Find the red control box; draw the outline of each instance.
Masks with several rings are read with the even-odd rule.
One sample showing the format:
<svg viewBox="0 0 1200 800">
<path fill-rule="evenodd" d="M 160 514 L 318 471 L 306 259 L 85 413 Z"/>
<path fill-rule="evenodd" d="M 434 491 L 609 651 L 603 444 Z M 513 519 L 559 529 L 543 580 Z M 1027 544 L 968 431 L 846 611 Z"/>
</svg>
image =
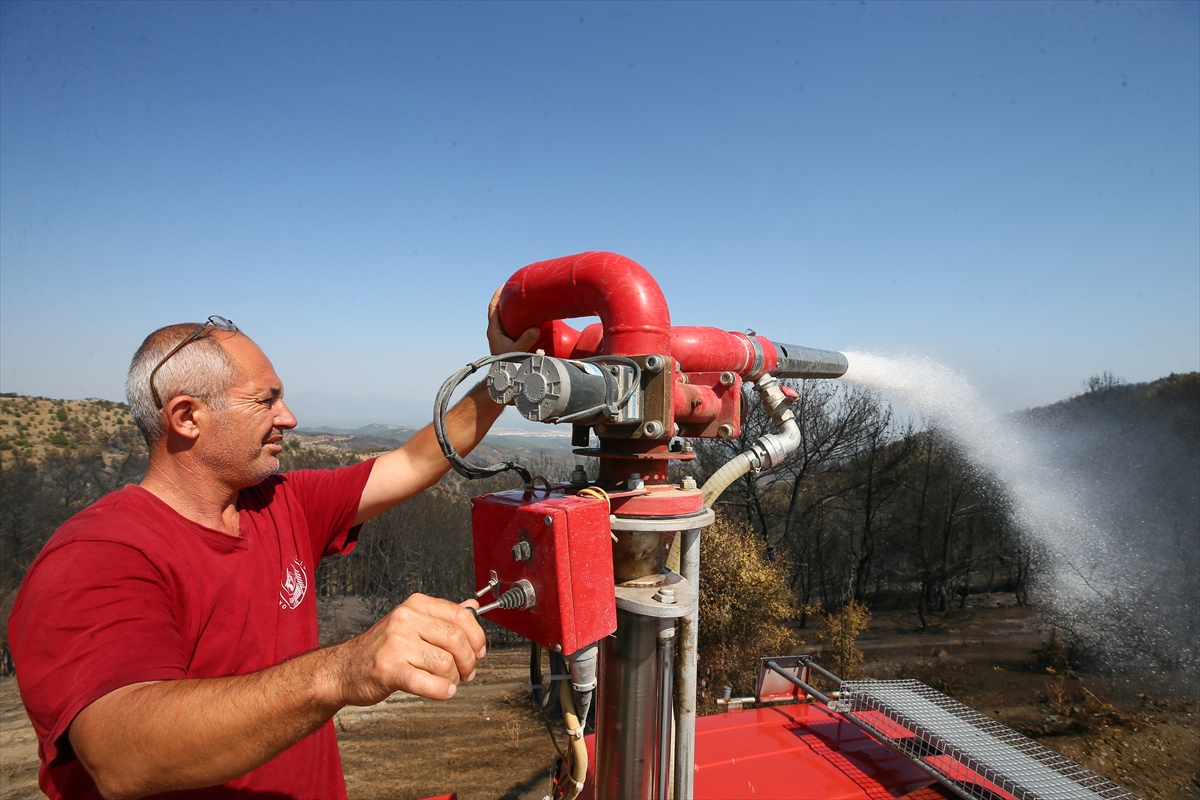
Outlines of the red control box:
<svg viewBox="0 0 1200 800">
<path fill-rule="evenodd" d="M 534 586 L 535 605 L 528 609 L 497 609 L 488 613 L 486 619 L 550 649 L 569 654 L 616 631 L 615 593 L 608 503 L 599 499 L 532 490 L 518 490 L 483 495 L 472 500 L 472 521 L 476 583 L 482 589 L 494 573 L 500 584 L 494 590 L 496 597 L 522 578 Z M 495 598 L 488 594 L 479 601 L 483 606 Z"/>
</svg>

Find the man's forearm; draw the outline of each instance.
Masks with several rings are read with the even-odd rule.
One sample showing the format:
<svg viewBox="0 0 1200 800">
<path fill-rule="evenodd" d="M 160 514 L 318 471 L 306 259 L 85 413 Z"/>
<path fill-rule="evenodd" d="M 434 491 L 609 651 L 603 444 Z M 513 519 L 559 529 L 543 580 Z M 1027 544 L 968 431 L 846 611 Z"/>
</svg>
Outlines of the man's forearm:
<svg viewBox="0 0 1200 800">
<path fill-rule="evenodd" d="M 337 687 L 337 650 L 330 648 L 304 654 L 271 668 L 246 675 L 211 679 L 167 681 L 132 685 L 108 694 L 78 714 L 69 732 L 73 747 L 105 797 L 136 797 L 167 790 L 210 786 L 230 780 L 257 768 L 324 724 L 343 705 Z"/>
<path fill-rule="evenodd" d="M 480 381 L 454 406 L 446 414 L 446 432 L 452 444 L 460 454 L 465 455 L 478 445 L 504 410 L 504 406 L 491 401 L 485 381 Z M 429 464 L 436 475 L 434 482 L 449 470 L 449 464 L 442 453 L 431 424 L 424 428 L 405 444 L 404 449 L 412 452 L 414 459 Z"/>
<path fill-rule="evenodd" d="M 442 452 L 431 425 L 422 429 L 400 448 L 377 459 L 364 490 L 354 524 L 360 524 L 434 484 L 449 470 L 450 466 Z M 491 402 L 485 382 L 480 382 L 447 412 L 446 431 L 451 443 L 460 454 L 465 455 L 476 447 L 504 410 L 504 406 Z"/>
<path fill-rule="evenodd" d="M 463 606 L 416 593 L 365 632 L 341 644 L 301 655 L 270 668 L 243 676 L 136 684 L 113 691 L 79 712 L 68 733 L 73 749 L 105 797 L 135 797 L 166 790 L 210 786 L 228 781 L 257 768 L 320 727 L 343 705 L 372 705 L 399 690 L 431 699 L 446 700 L 455 696 L 459 682 L 474 679 L 476 661 L 485 654 L 486 640 L 476 618 Z"/>
</svg>

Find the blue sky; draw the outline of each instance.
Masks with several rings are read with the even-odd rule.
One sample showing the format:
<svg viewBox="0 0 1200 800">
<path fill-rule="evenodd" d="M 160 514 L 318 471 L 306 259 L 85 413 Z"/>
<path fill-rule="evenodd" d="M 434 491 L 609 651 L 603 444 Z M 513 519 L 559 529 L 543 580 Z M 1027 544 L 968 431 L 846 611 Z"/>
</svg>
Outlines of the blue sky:
<svg viewBox="0 0 1200 800">
<path fill-rule="evenodd" d="M 121 398 L 124 366 L 146 333 L 163 324 L 222 313 L 257 339 L 277 365 L 302 424 L 423 423 L 437 385 L 463 363 L 484 354 L 484 307 L 494 288 L 525 263 L 591 249 L 618 251 L 644 265 L 663 286 L 675 324 L 714 325 L 814 347 L 928 355 L 962 370 L 1002 409 L 1044 404 L 1079 392 L 1082 379 L 1107 369 L 1133 382 L 1200 368 L 1200 7 L 1199 3 L 335 3 L 5 3 L 0 4 L 0 390 L 49 396 Z"/>
</svg>

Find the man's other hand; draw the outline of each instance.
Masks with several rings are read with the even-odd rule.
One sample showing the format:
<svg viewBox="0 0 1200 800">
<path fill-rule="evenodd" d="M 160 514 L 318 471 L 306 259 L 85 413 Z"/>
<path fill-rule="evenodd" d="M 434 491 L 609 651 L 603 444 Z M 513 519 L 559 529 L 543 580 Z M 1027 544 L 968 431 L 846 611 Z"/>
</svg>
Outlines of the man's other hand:
<svg viewBox="0 0 1200 800">
<path fill-rule="evenodd" d="M 454 696 L 460 682 L 474 680 L 477 661 L 487 652 L 485 634 L 468 607 L 479 607 L 475 600 L 459 605 L 443 599 L 414 594 L 361 635 L 338 646 L 342 667 L 339 677 L 343 705 L 369 706 L 381 701 L 397 690 L 436 700 L 445 700 Z"/>
<path fill-rule="evenodd" d="M 509 338 L 502 325 L 498 309 L 501 294 L 503 287 L 499 287 L 495 292 L 489 304 L 487 336 L 492 356 L 510 352 L 527 352 L 536 342 L 540 332 L 538 327 L 532 327 L 523 332 L 519 338 L 515 340 Z"/>
</svg>

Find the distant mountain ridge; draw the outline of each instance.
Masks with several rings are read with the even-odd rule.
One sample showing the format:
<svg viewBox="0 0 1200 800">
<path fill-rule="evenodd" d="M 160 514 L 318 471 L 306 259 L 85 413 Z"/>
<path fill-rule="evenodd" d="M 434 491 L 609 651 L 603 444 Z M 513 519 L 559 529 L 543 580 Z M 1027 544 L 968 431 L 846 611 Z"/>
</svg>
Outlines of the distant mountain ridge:
<svg viewBox="0 0 1200 800">
<path fill-rule="evenodd" d="M 352 429 L 323 426 L 308 428 L 298 428 L 289 432 L 288 436 L 297 438 L 322 449 L 371 454 L 393 449 L 408 441 L 421 428 L 380 423 L 374 423 Z M 501 453 L 535 453 L 545 451 L 567 455 L 572 449 L 568 427 L 547 426 L 547 431 L 493 430 L 486 435 L 481 447 Z"/>
<path fill-rule="evenodd" d="M 295 432 L 303 434 L 328 434 L 341 436 L 368 437 L 394 440 L 398 442 L 406 441 L 419 430 L 419 428 L 377 423 L 371 424 L 352 429 L 323 426 L 308 428 L 297 428 Z"/>
</svg>

